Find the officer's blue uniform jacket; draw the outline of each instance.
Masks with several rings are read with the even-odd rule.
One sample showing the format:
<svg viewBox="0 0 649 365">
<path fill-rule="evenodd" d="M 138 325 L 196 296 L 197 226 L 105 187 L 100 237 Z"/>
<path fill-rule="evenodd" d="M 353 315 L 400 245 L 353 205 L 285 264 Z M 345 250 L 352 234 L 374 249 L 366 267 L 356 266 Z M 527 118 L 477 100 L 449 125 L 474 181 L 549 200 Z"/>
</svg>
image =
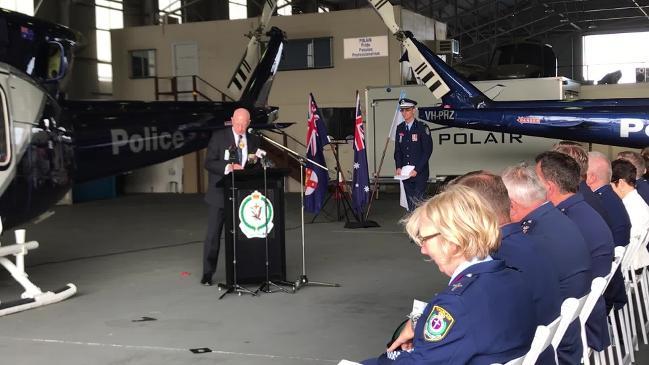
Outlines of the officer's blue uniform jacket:
<svg viewBox="0 0 649 365">
<path fill-rule="evenodd" d="M 649 182 L 643 177 L 640 178 L 636 180 L 636 189 L 645 202 L 649 205 Z"/>
<path fill-rule="evenodd" d="M 560 316 L 560 308 L 562 303 L 557 274 L 551 261 L 547 255 L 535 240 L 529 235 L 523 234 L 521 225 L 517 223 L 511 223 L 501 227 L 501 244 L 498 250 L 490 255 L 494 258 L 504 260 L 507 265 L 520 270 L 532 291 L 536 320 L 536 325 L 546 325 Z M 555 364 L 554 357 L 554 351 L 550 348 L 542 353 L 536 363 L 537 365 L 544 364 Z"/>
<path fill-rule="evenodd" d="M 463 270 L 445 290 L 432 298 L 416 324 L 413 342 L 414 348 L 412 352 L 398 351 L 383 355 L 377 359 L 372 359 L 362 362 L 366 364 L 481 364 L 503 363 L 525 354 L 529 349 L 535 329 L 532 295 L 520 272 L 506 266 L 503 260 L 493 260 L 475 264 Z"/>
<path fill-rule="evenodd" d="M 612 224 L 611 218 L 608 213 L 603 204 L 596 194 L 592 191 L 585 181 L 580 181 L 578 192 L 581 193 L 584 199 L 604 220 L 610 228 Z"/>
<path fill-rule="evenodd" d="M 429 176 L 429 159 L 432 153 L 432 140 L 429 129 L 421 120 L 414 119 L 409 131 L 405 122 L 398 125 L 396 131 L 396 138 L 394 156 L 396 169 L 408 165 L 414 165 L 417 176 L 403 181 L 406 194 L 408 199 L 409 209 L 412 211 L 417 203 L 424 199 L 427 183 Z"/>
<path fill-rule="evenodd" d="M 610 228 L 612 233 L 615 246 L 625 246 L 629 243 L 631 223 L 627 212 L 621 200 L 608 183 L 594 191 L 594 192 L 601 200 L 611 220 Z M 614 305 L 617 310 L 627 304 L 627 297 L 625 293 L 624 282 L 620 269 L 618 269 L 614 275 L 605 291 L 604 296 L 607 307 L 607 313 Z"/>
<path fill-rule="evenodd" d="M 579 298 L 589 292 L 592 278 L 590 253 L 581 233 L 574 223 L 557 209 L 548 201 L 528 214 L 521 222 L 523 233 L 531 236 L 546 253 L 552 262 L 559 279 L 559 284 L 562 301 L 570 297 Z M 568 329 L 557 351 L 560 364 L 579 364 L 582 354 L 582 348 L 579 325 L 576 320 Z"/>
<path fill-rule="evenodd" d="M 606 184 L 594 191 L 594 192 L 600 199 L 612 222 L 609 227 L 613 236 L 614 244 L 617 246 L 625 246 L 629 243 L 631 223 L 627 212 L 622 201 L 609 184 Z"/>
<path fill-rule="evenodd" d="M 562 302 L 558 277 L 551 260 L 535 240 L 529 235 L 523 234 L 521 225 L 517 223 L 511 223 L 501 227 L 501 244 L 498 250 L 491 255 L 494 259 L 502 259 L 509 266 L 520 270 L 532 291 L 536 314 L 537 324 L 547 325 L 559 316 Z"/>
<path fill-rule="evenodd" d="M 603 218 L 589 205 L 585 202 L 581 193 L 576 193 L 558 204 L 557 208 L 575 223 L 580 230 L 590 250 L 592 277 L 604 277 L 610 273 L 613 257 L 614 246 L 612 233 Z M 610 345 L 608 333 L 606 308 L 603 297 L 601 296 L 586 323 L 587 340 L 589 346 L 600 352 Z"/>
</svg>

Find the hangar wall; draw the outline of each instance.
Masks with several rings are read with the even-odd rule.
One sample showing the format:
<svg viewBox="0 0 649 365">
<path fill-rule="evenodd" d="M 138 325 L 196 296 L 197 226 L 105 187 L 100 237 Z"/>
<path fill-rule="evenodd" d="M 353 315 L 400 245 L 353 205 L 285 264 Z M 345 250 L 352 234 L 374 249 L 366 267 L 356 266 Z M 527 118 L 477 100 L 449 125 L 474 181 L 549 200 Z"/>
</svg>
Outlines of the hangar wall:
<svg viewBox="0 0 649 365">
<path fill-rule="evenodd" d="M 370 8 L 315 14 L 305 14 L 272 18 L 270 25 L 279 27 L 285 31 L 289 40 L 316 37 L 333 37 L 332 48 L 333 68 L 278 72 L 268 103 L 280 107 L 280 120 L 297 123 L 286 131 L 300 141 L 304 141 L 306 132 L 307 95 L 312 91 L 320 107 L 353 107 L 356 90 L 362 91 L 369 86 L 395 85 L 402 84 L 401 67 L 398 61 L 401 55 L 400 45 L 390 34 L 378 15 Z M 198 22 L 179 25 L 168 25 L 133 27 L 111 31 L 113 62 L 113 93 L 115 99 L 142 100 L 155 100 L 153 79 L 129 79 L 129 50 L 156 49 L 157 76 L 173 76 L 173 45 L 181 43 L 196 43 L 198 50 L 198 62 L 199 76 L 218 88 L 224 90 L 249 40 L 242 36 L 257 26 L 258 19 L 242 19 L 244 20 Z M 343 55 L 344 38 L 388 35 L 388 57 L 345 59 Z M 435 21 L 425 17 L 397 7 L 397 17 L 406 29 L 414 29 L 414 34 L 421 40 L 435 40 Z M 347 174 L 351 169 L 353 154 L 350 144 L 340 147 L 340 157 L 343 171 Z M 149 178 L 156 174 L 146 173 L 145 183 L 136 182 L 144 187 L 154 183 Z M 332 154 L 327 147 L 325 153 L 329 167 L 334 165 Z M 290 142 L 289 148 L 302 152 L 305 148 Z M 299 191 L 299 183 L 291 182 L 288 188 L 293 191 Z M 185 191 L 192 192 L 192 188 L 185 183 Z M 129 179 L 138 180 L 137 171 Z M 155 188 L 141 191 L 159 191 Z M 159 186 L 166 187 L 168 183 L 164 182 Z M 446 29 L 444 23 L 438 29 Z"/>
</svg>

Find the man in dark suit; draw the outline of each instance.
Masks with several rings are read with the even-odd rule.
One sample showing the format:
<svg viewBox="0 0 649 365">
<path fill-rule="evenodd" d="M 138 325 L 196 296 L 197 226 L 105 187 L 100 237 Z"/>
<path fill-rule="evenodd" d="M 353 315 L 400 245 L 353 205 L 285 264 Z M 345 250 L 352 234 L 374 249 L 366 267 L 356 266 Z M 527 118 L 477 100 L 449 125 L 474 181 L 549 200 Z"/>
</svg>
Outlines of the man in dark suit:
<svg viewBox="0 0 649 365">
<path fill-rule="evenodd" d="M 398 125 L 396 131 L 396 138 L 394 155 L 396 170 L 396 175 L 401 175 L 401 171 L 404 166 L 414 166 L 414 169 L 408 174 L 409 178 L 403 181 L 403 184 L 408 204 L 408 210 L 413 211 L 417 203 L 423 201 L 427 185 L 429 174 L 429 166 L 428 162 L 432 153 L 432 141 L 429 128 L 422 122 L 415 118 L 417 101 L 405 98 L 401 98 L 399 102 L 400 111 L 402 114 L 404 122 Z"/>
<path fill-rule="evenodd" d="M 253 166 L 257 160 L 254 154 L 258 149 L 259 143 L 258 137 L 247 133 L 247 129 L 250 123 L 250 113 L 244 108 L 239 108 L 234 111 L 231 121 L 231 128 L 220 129 L 213 132 L 207 148 L 207 153 L 204 167 L 209 172 L 208 188 L 205 196 L 205 200 L 209 207 L 208 220 L 208 227 L 203 249 L 203 272 L 200 284 L 207 285 L 212 285 L 212 277 L 216 269 L 220 246 L 220 239 L 225 219 L 224 210 L 224 192 L 223 187 L 218 186 L 224 178 L 228 177 L 233 170 L 239 170 Z"/>
</svg>

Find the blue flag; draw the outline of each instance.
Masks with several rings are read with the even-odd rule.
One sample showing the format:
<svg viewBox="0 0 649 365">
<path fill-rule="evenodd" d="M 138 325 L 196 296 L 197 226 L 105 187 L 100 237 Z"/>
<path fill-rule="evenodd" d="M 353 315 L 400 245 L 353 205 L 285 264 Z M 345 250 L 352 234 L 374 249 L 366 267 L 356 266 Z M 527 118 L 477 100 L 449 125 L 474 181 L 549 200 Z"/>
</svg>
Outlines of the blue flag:
<svg viewBox="0 0 649 365">
<path fill-rule="evenodd" d="M 360 99 L 358 91 L 356 97 L 356 109 L 354 135 L 354 160 L 353 169 L 352 192 L 352 206 L 358 217 L 362 216 L 369 199 L 370 188 L 368 168 L 363 121 L 360 105 Z"/>
<path fill-rule="evenodd" d="M 329 143 L 327 130 L 316 103 L 312 94 L 310 92 L 309 97 L 308 128 L 306 138 L 307 150 L 306 157 L 321 165 L 326 167 L 323 150 L 323 147 Z M 305 170 L 305 193 L 304 202 L 305 210 L 316 215 L 321 210 L 328 188 L 328 174 L 326 170 L 308 161 Z"/>
</svg>

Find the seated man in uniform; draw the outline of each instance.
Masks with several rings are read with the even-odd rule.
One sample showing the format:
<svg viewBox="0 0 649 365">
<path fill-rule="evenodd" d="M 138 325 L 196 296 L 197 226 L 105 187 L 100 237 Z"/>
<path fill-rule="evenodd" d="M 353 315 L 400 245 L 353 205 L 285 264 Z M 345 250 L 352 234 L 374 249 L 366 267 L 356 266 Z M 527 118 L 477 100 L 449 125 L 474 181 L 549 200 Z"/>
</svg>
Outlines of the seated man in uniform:
<svg viewBox="0 0 649 365">
<path fill-rule="evenodd" d="M 604 219 L 611 230 L 613 223 L 608 213 L 600 199 L 593 192 L 586 182 L 588 167 L 588 155 L 585 149 L 578 143 L 570 141 L 561 141 L 553 146 L 552 150 L 563 153 L 573 158 L 579 166 L 580 181 L 578 188 L 578 192 L 581 193 L 585 201 Z"/>
<path fill-rule="evenodd" d="M 535 331 L 534 310 L 532 294 L 520 271 L 507 267 L 503 261 L 492 259 L 490 255 L 497 249 L 500 243 L 498 222 L 494 213 L 486 202 L 473 190 L 464 186 L 453 186 L 420 205 L 406 221 L 407 234 L 420 246 L 421 253 L 435 262 L 442 273 L 450 277 L 449 285 L 445 290 L 432 298 L 421 316 L 407 324 L 386 352 L 378 358 L 366 360 L 363 364 L 480 364 L 503 363 L 523 355 L 528 351 Z"/>
<path fill-rule="evenodd" d="M 451 185 L 458 184 L 472 188 L 482 196 L 490 205 L 496 214 L 500 225 L 501 245 L 491 256 L 495 259 L 502 259 L 509 266 L 520 270 L 532 290 L 536 319 L 535 325 L 547 325 L 560 316 L 561 299 L 558 276 L 550 259 L 536 240 L 530 236 L 523 233 L 521 225 L 517 222 L 512 224 L 510 214 L 510 201 L 507 190 L 500 176 L 484 171 L 475 171 L 464 175 L 452 181 Z M 548 349 L 541 354 L 537 361 L 537 365 L 546 364 L 555 364 L 554 350 Z"/>
<path fill-rule="evenodd" d="M 580 179 L 580 171 L 579 166 L 573 158 L 565 154 L 554 151 L 546 151 L 536 156 L 536 172 L 547 192 L 547 198 L 578 227 L 590 251 L 592 278 L 607 276 L 610 272 L 613 259 L 614 246 L 612 233 L 605 221 L 584 199 L 582 194 L 578 192 Z M 611 344 L 608 332 L 606 308 L 603 297 L 600 297 L 586 323 L 586 330 L 589 347 L 597 351 L 602 351 Z"/>
<path fill-rule="evenodd" d="M 589 292 L 592 279 L 591 266 L 591 260 L 588 248 L 581 233 L 574 223 L 546 200 L 546 191 L 533 169 L 525 164 L 520 164 L 506 169 L 502 174 L 502 179 L 507 189 L 511 204 L 510 214 L 513 222 L 519 222 L 523 233 L 535 239 L 541 249 L 548 255 L 558 275 L 561 297 L 562 301 L 568 298 L 579 298 Z M 559 364 L 571 365 L 580 363 L 582 351 L 579 323 L 575 321 L 568 328 L 557 350 Z"/>
<path fill-rule="evenodd" d="M 612 174 L 611 164 L 608 158 L 600 152 L 594 151 L 588 153 L 588 166 L 586 182 L 599 199 L 601 199 L 603 204 L 613 225 L 609 225 L 613 236 L 615 246 L 627 246 L 630 240 L 630 234 L 631 224 L 629 216 L 621 199 L 613 190 L 610 183 Z M 618 310 L 627 303 L 627 297 L 625 292 L 624 281 L 619 267 L 605 291 L 604 296 L 608 313 L 613 306 Z"/>
</svg>

